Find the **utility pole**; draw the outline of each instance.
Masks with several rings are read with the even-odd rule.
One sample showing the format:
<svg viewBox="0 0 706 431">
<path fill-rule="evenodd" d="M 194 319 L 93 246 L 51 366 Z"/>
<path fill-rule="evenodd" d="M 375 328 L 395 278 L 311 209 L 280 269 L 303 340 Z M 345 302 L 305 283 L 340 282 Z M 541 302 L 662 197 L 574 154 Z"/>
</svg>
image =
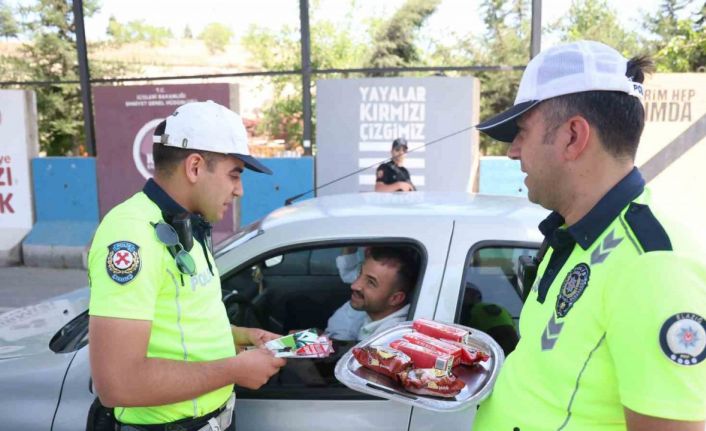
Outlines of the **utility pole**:
<svg viewBox="0 0 706 431">
<path fill-rule="evenodd" d="M 308 0 L 300 0 L 300 21 L 301 43 L 301 62 L 303 105 L 303 145 L 306 154 L 310 155 L 312 153 L 311 144 L 311 119 L 312 115 L 311 108 L 311 69 L 310 46 L 309 9 Z"/>
<path fill-rule="evenodd" d="M 531 34 L 530 51 L 530 58 L 534 58 L 541 50 L 541 30 L 542 32 L 541 23 L 542 22 L 541 18 L 542 0 L 532 0 Z"/>
<path fill-rule="evenodd" d="M 96 156 L 94 133 L 90 79 L 84 23 L 83 6 L 82 0 L 73 0 L 73 5 L 74 21 L 76 28 L 77 51 L 79 67 L 80 83 L 84 117 L 84 124 L 86 144 L 86 148 L 91 156 Z"/>
</svg>

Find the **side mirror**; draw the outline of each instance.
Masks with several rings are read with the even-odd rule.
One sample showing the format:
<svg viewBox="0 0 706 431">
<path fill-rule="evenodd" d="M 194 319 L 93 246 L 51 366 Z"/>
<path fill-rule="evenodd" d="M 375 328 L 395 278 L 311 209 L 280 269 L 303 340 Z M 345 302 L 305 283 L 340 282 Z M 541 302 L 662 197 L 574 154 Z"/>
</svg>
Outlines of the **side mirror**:
<svg viewBox="0 0 706 431">
<path fill-rule="evenodd" d="M 279 255 L 270 258 L 266 260 L 265 261 L 264 263 L 267 268 L 273 267 L 280 264 L 283 260 L 283 255 Z"/>
</svg>

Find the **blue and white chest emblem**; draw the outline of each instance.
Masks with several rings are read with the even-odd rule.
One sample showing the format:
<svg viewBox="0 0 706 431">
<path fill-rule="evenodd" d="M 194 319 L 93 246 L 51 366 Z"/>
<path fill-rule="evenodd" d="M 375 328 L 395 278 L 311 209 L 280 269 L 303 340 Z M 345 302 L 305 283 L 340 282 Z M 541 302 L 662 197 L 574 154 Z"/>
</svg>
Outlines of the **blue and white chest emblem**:
<svg viewBox="0 0 706 431">
<path fill-rule="evenodd" d="M 125 284 L 133 280 L 138 273 L 141 267 L 141 259 L 139 253 L 139 246 L 131 242 L 125 241 L 119 241 L 108 246 L 108 253 L 106 261 L 106 269 L 111 279 L 120 284 Z"/>
<path fill-rule="evenodd" d="M 659 339 L 662 350 L 669 359 L 676 363 L 683 365 L 694 365 L 703 361 L 706 357 L 706 323 L 702 316 L 692 313 L 679 313 L 671 317 L 665 321 L 660 330 Z"/>
<path fill-rule="evenodd" d="M 555 308 L 556 313 L 559 318 L 565 317 L 573 306 L 583 293 L 588 283 L 590 275 L 590 267 L 584 263 L 580 263 L 573 268 L 566 277 L 563 282 L 560 289 Z"/>
</svg>

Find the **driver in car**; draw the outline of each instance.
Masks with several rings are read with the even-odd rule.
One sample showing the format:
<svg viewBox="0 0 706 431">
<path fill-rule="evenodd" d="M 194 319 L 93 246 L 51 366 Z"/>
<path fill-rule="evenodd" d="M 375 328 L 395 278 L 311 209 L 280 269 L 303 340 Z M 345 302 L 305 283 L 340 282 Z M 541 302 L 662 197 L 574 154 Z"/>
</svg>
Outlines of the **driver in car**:
<svg viewBox="0 0 706 431">
<path fill-rule="evenodd" d="M 380 332 L 406 320 L 409 312 L 409 297 L 417 282 L 420 264 L 417 252 L 407 247 L 374 246 L 367 249 L 360 273 L 351 286 L 351 299 L 339 308 L 329 319 L 325 333 L 333 339 L 342 341 L 361 340 Z"/>
</svg>

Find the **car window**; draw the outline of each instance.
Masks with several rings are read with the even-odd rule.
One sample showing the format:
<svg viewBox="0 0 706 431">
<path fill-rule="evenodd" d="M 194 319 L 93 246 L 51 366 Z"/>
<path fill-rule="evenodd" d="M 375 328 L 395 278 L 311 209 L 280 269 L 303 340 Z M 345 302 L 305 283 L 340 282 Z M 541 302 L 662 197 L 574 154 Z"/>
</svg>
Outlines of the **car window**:
<svg viewBox="0 0 706 431">
<path fill-rule="evenodd" d="M 535 256 L 537 249 L 527 245 L 506 245 L 501 244 L 486 244 L 480 247 L 474 247 L 469 252 L 463 278 L 460 300 L 456 315 L 456 322 L 485 332 L 492 336 L 503 348 L 506 354 L 513 351 L 519 337 L 517 330 L 522 303 L 522 294 L 518 277 L 518 262 L 521 256 Z"/>
<path fill-rule="evenodd" d="M 348 302 L 351 296 L 351 285 L 343 281 L 336 265 L 336 258 L 341 255 L 345 243 L 333 246 L 316 246 L 276 251 L 260 256 L 251 264 L 224 277 L 222 283 L 225 304 L 231 323 L 238 326 L 262 328 L 280 334 L 303 329 L 314 328 L 323 333 L 327 326 L 328 319 L 341 307 Z M 314 359 L 290 359 L 285 367 L 263 387 L 256 391 L 250 391 L 244 388 L 237 388 L 239 398 L 335 399 L 368 399 L 373 398 L 348 389 L 336 380 L 334 371 L 337 360 L 358 342 L 334 340 L 334 354 L 328 358 Z M 357 244 L 353 247 L 362 249 L 364 245 Z"/>
</svg>

